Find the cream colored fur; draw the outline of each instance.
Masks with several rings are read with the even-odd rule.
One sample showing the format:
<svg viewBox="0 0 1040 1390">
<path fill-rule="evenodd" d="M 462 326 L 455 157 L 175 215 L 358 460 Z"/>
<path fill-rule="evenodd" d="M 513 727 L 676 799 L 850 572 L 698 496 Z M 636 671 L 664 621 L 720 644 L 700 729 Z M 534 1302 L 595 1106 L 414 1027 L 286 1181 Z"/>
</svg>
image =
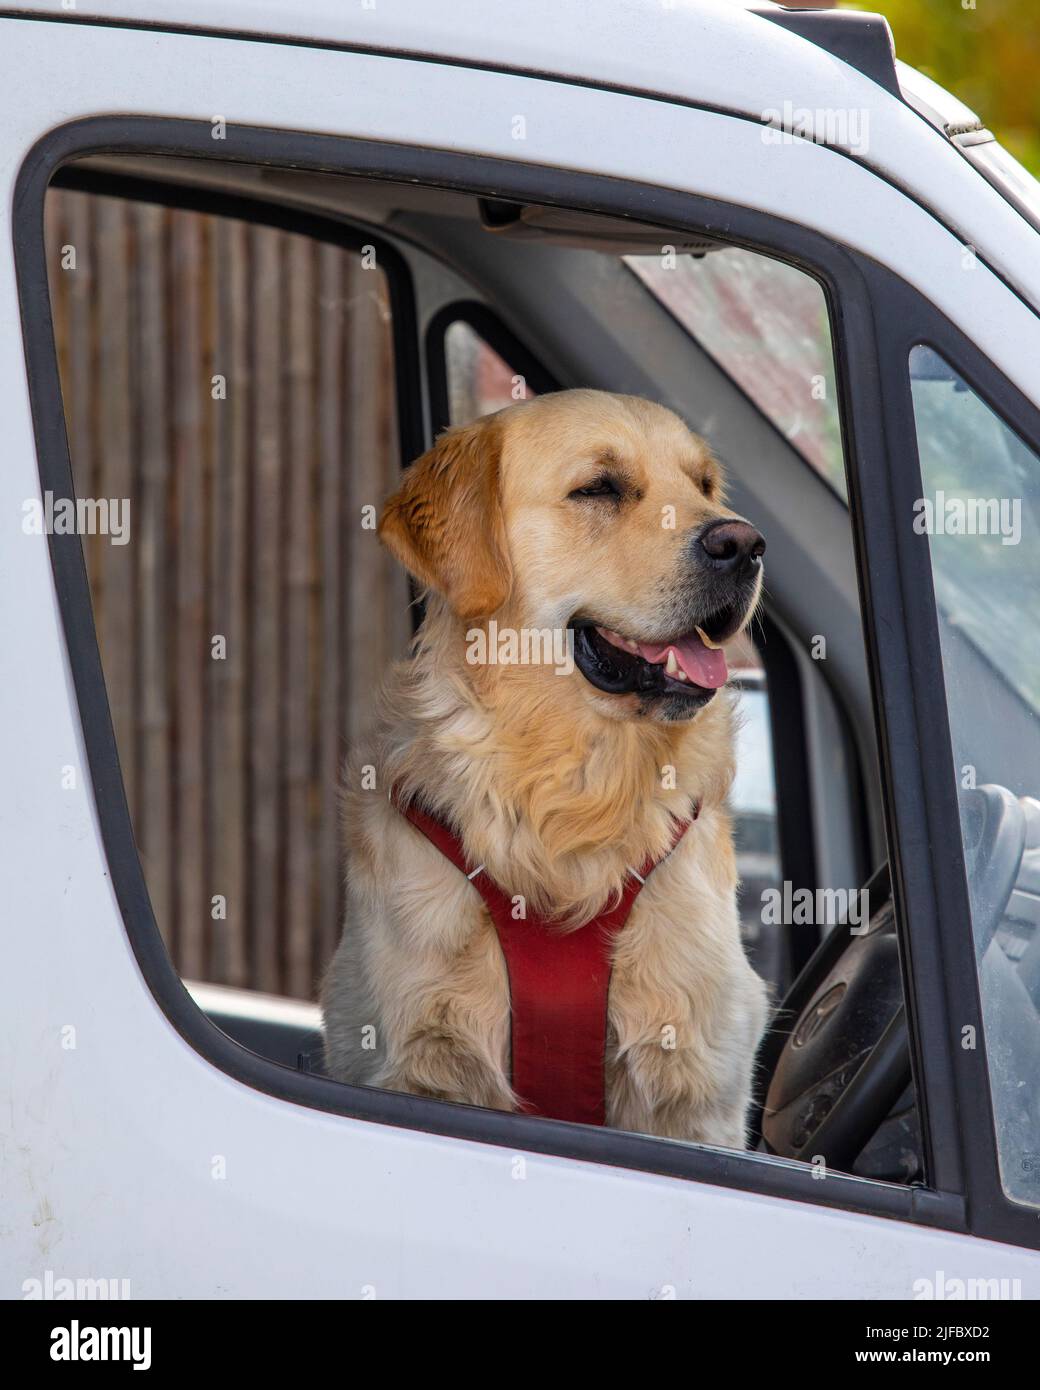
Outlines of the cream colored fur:
<svg viewBox="0 0 1040 1390">
<path fill-rule="evenodd" d="M 508 1077 L 509 1001 L 506 966 L 479 892 L 389 803 L 389 787 L 418 798 L 457 828 L 468 857 L 509 892 L 568 927 L 581 923 L 619 892 L 629 867 L 666 853 L 673 821 L 699 802 L 700 818 L 650 876 L 616 942 L 608 1008 L 607 1122 L 619 1128 L 731 1147 L 743 1147 L 753 1058 L 765 1019 L 765 990 L 744 956 L 736 908 L 736 869 L 725 799 L 733 774 L 732 698 L 722 690 L 687 723 L 644 717 L 632 697 L 603 695 L 576 670 L 565 677 L 543 666 L 472 666 L 466 662 L 466 633 L 495 616 L 500 626 L 560 626 L 582 605 L 616 630 L 657 636 L 670 610 L 682 535 L 725 510 L 717 464 L 675 416 L 648 401 L 571 391 L 520 406 L 448 436 L 417 464 L 383 515 L 383 538 L 431 592 L 415 655 L 389 673 L 372 737 L 353 752 L 344 780 L 349 893 L 343 937 L 322 987 L 327 1063 L 333 1077 L 505 1110 L 517 1108 Z M 628 511 L 567 504 L 567 494 L 604 456 L 627 470 L 635 488 Z M 661 529 L 661 508 L 679 513 L 673 532 Z"/>
</svg>

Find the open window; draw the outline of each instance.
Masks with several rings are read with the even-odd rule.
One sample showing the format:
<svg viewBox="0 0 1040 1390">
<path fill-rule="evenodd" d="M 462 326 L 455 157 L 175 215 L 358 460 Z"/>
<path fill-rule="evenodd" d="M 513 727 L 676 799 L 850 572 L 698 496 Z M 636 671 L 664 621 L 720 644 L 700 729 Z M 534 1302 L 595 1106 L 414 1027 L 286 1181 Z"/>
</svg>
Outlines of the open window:
<svg viewBox="0 0 1040 1390">
<path fill-rule="evenodd" d="M 127 497 L 148 546 L 122 557 L 108 536 L 89 535 L 84 549 L 106 687 L 83 665 L 79 677 L 112 708 L 116 736 L 86 721 L 103 788 L 107 844 L 123 878 L 128 926 L 150 981 L 205 1053 L 250 1083 L 333 1111 L 745 1185 L 844 1205 L 906 1213 L 924 1166 L 874 1164 L 875 1185 L 811 1184 L 813 1130 L 776 1160 L 749 1154 L 725 1168 L 697 1146 L 647 1143 L 638 1135 L 585 1130 L 333 1084 L 321 1075 L 313 997 L 340 911 L 334 782 L 342 753 L 363 731 L 375 676 L 407 646 L 411 622 L 405 581 L 375 545 L 371 513 L 438 427 L 525 397 L 580 384 L 663 399 L 704 431 L 727 465 L 738 510 L 765 516 L 778 541 L 777 582 L 753 639 L 734 653 L 743 712 L 739 774 L 734 791 L 745 939 L 779 999 L 815 948 L 856 926 L 889 937 L 890 982 L 901 1003 L 902 981 L 891 906 L 864 918 L 855 897 L 878 855 L 867 834 L 871 745 L 853 675 L 864 659 L 857 598 L 841 577 L 851 572 L 849 518 L 833 478 L 807 466 L 796 432 L 744 387 L 733 365 L 663 304 L 625 257 L 647 257 L 662 234 L 589 211 L 532 239 L 489 224 L 485 199 L 421 184 L 395 185 L 324 173 L 294 199 L 294 172 L 266 173 L 262 198 L 250 195 L 250 169 L 228 169 L 226 190 L 200 189 L 163 156 L 104 156 L 66 170 L 48 194 L 45 250 L 74 481 L 82 494 Z M 225 1050 L 215 1028 L 203 1034 L 171 982 L 169 959 L 217 1029 L 249 1050 Z M 54 536 L 55 561 L 82 582 L 67 543 Z M 117 748 L 130 816 L 114 803 Z M 496 249 L 478 265 L 467 256 L 473 238 Z M 785 267 L 811 284 L 826 328 L 827 300 L 805 271 Z M 807 413 L 818 387 L 816 370 L 805 373 Z M 782 1047 L 792 1020 L 778 1017 L 772 1037 Z M 153 938 L 144 884 L 166 945 Z M 864 1047 L 841 1064 L 851 1081 Z M 237 868 L 223 891 L 224 855 Z M 435 262 L 441 279 L 411 273 Z M 839 387 L 824 373 L 829 407 Z"/>
</svg>

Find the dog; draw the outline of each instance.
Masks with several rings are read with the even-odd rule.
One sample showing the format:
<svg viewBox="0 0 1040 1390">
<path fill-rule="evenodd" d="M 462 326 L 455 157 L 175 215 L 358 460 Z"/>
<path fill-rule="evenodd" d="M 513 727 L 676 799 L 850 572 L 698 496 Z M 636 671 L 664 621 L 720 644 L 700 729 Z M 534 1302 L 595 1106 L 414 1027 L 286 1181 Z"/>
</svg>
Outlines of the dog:
<svg viewBox="0 0 1040 1390">
<path fill-rule="evenodd" d="M 734 712 L 721 645 L 748 625 L 761 594 L 763 538 L 725 505 L 721 470 L 707 445 L 667 408 L 643 398 L 572 389 L 534 398 L 447 432 L 406 471 L 379 518 L 379 537 L 425 592 L 425 614 L 410 658 L 394 665 L 384 686 L 372 738 L 348 759 L 344 797 L 349 886 L 344 931 L 321 988 L 327 1071 L 340 1080 L 507 1111 L 523 1109 L 510 1076 L 511 1000 L 506 964 L 487 909 L 473 882 L 410 823 L 401 808 L 419 803 L 454 829 L 468 861 L 565 935 L 621 895 L 633 865 L 655 863 L 612 946 L 603 1063 L 605 1122 L 618 1129 L 730 1148 L 744 1148 L 754 1059 L 766 1018 L 766 990 L 743 951 L 736 902 L 736 861 L 725 800 L 734 774 Z M 567 635 L 561 661 L 493 659 L 487 645 L 492 634 L 539 632 Z M 484 638 L 485 660 L 471 659 Z"/>
</svg>

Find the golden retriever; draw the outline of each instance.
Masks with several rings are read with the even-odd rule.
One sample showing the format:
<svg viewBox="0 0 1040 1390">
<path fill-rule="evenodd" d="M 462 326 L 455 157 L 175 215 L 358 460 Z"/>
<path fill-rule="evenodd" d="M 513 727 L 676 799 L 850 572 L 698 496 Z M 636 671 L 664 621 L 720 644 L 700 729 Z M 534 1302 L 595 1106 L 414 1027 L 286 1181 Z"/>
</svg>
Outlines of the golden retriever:
<svg viewBox="0 0 1040 1390">
<path fill-rule="evenodd" d="M 372 740 L 352 754 L 346 773 L 348 896 L 344 933 L 321 990 L 327 1068 L 338 1079 L 505 1110 L 522 1108 L 510 1084 L 510 985 L 496 932 L 477 889 L 400 813 L 399 802 L 416 799 L 457 830 L 468 859 L 566 932 L 618 897 L 631 866 L 658 860 L 613 946 L 604 1062 L 606 1123 L 620 1129 L 729 1147 L 744 1147 L 753 1061 L 765 1020 L 766 990 L 744 956 L 736 906 L 736 865 L 726 799 L 734 771 L 734 717 L 720 645 L 747 625 L 760 595 L 763 539 L 724 505 L 721 472 L 708 447 L 670 410 L 644 399 L 576 389 L 542 396 L 447 432 L 406 473 L 379 520 L 380 538 L 427 592 L 427 607 L 411 658 L 392 667 Z M 568 636 L 563 661 L 472 659 L 475 638 L 546 630 Z M 700 815 L 670 854 L 674 824 L 697 807 Z"/>
</svg>

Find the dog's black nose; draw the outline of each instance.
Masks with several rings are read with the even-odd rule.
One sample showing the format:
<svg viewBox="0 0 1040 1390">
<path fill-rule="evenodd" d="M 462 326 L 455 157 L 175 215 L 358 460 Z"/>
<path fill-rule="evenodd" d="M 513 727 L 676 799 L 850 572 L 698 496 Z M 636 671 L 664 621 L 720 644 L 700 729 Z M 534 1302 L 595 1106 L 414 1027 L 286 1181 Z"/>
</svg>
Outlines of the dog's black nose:
<svg viewBox="0 0 1040 1390">
<path fill-rule="evenodd" d="M 761 534 L 746 521 L 724 519 L 709 524 L 698 536 L 695 551 L 698 559 L 714 571 L 735 574 L 757 563 L 765 551 L 766 543 Z"/>
</svg>

